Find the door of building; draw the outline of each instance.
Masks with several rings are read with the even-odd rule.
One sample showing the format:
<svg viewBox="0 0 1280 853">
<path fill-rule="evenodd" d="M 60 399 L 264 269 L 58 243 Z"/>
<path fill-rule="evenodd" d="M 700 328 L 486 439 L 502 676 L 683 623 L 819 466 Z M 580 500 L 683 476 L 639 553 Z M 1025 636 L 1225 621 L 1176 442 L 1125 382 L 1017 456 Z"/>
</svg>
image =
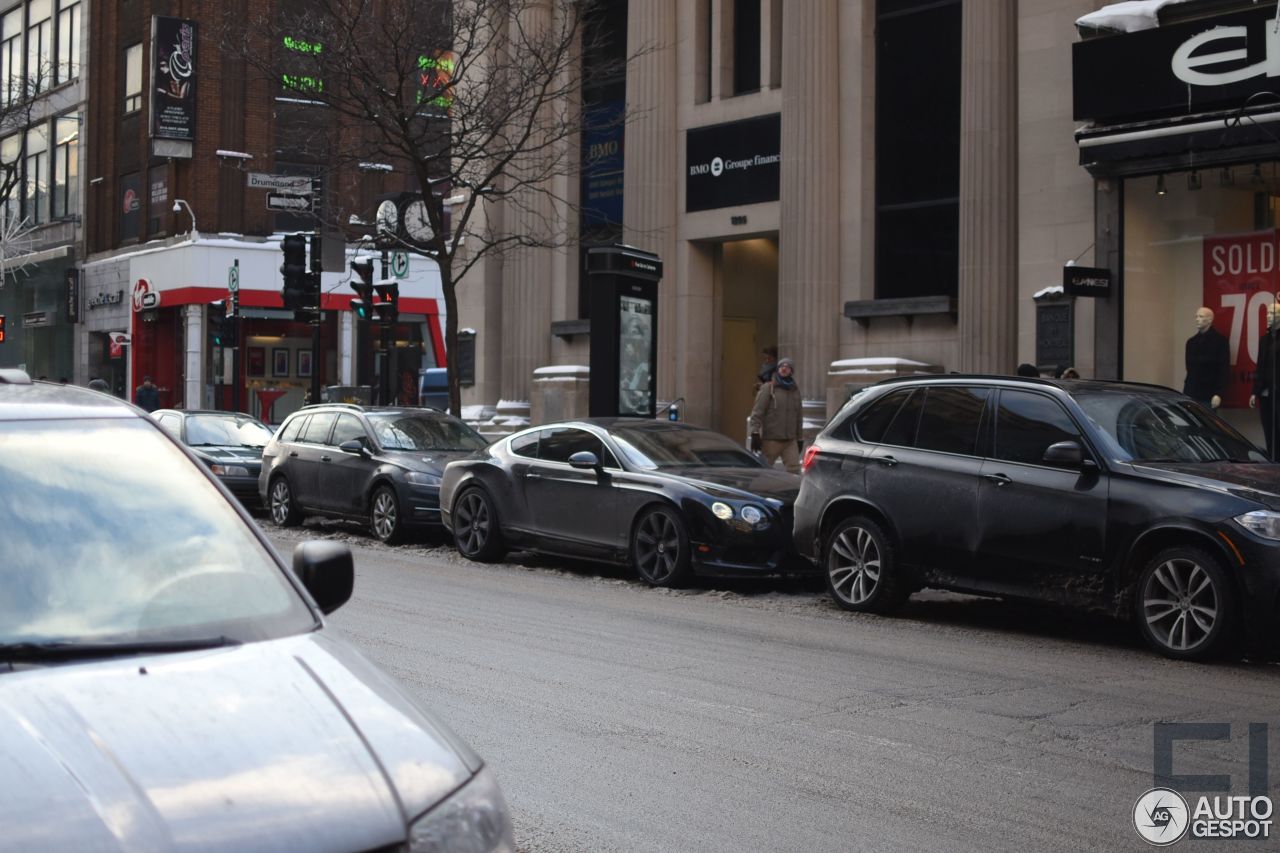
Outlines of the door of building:
<svg viewBox="0 0 1280 853">
<path fill-rule="evenodd" d="M 746 423 L 753 405 L 755 378 L 760 362 L 756 319 L 725 317 L 722 321 L 722 344 L 720 374 L 720 419 L 718 429 L 735 440 L 745 442 L 747 435 Z"/>
</svg>

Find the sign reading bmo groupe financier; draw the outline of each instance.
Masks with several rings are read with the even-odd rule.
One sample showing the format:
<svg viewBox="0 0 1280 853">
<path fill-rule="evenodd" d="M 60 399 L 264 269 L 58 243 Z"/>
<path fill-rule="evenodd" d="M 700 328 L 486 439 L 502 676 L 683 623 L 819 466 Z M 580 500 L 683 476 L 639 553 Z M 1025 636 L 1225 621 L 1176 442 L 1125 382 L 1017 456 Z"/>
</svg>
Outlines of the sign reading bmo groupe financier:
<svg viewBox="0 0 1280 853">
<path fill-rule="evenodd" d="M 689 130 L 686 135 L 686 211 L 690 212 L 779 200 L 781 130 L 780 113 L 766 116 Z"/>
</svg>

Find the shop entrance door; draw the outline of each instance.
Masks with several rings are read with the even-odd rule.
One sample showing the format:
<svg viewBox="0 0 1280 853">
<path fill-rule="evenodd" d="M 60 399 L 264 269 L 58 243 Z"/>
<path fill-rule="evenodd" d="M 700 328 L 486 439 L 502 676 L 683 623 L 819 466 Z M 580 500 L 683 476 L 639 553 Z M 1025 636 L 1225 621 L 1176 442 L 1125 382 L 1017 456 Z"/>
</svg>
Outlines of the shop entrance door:
<svg viewBox="0 0 1280 853">
<path fill-rule="evenodd" d="M 757 322 L 754 318 L 735 318 L 725 317 L 722 322 L 722 354 L 720 370 L 721 383 L 720 406 L 721 417 L 720 431 L 737 441 L 745 442 L 747 437 L 746 422 L 754 403 L 754 377 L 758 367 L 760 347 L 758 343 Z"/>
</svg>

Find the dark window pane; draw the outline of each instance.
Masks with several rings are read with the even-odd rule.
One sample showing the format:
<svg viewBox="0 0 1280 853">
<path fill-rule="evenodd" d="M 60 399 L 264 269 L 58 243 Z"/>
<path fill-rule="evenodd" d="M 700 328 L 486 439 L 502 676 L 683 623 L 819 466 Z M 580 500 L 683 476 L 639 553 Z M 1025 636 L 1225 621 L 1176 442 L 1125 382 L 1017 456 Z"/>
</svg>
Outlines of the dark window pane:
<svg viewBox="0 0 1280 853">
<path fill-rule="evenodd" d="M 1042 465 L 1045 451 L 1052 444 L 1063 441 L 1080 441 L 1079 432 L 1068 414 L 1057 402 L 1046 396 L 1032 393 L 1006 390 L 1001 393 L 995 440 L 996 458 L 1013 462 Z"/>
<path fill-rule="evenodd" d="M 518 455 L 530 458 L 537 458 L 539 432 L 533 432 L 523 436 L 517 437 L 512 440 L 509 446 L 512 453 Z"/>
<path fill-rule="evenodd" d="M 340 414 L 329 443 L 336 447 L 347 441 L 355 439 L 366 439 L 367 437 L 365 429 L 357 417 L 349 414 Z"/>
<path fill-rule="evenodd" d="M 893 419 L 905 400 L 912 392 L 908 389 L 894 392 L 875 402 L 855 419 L 856 440 L 873 443 L 880 442 Z"/>
<path fill-rule="evenodd" d="M 917 432 L 916 443 L 917 448 L 969 455 L 974 454 L 982 414 L 988 394 L 988 389 L 972 388 L 929 388 Z"/>
<path fill-rule="evenodd" d="M 914 445 L 916 430 L 925 396 L 924 391 L 916 391 L 905 403 L 895 416 L 882 439 L 882 443 L 909 447 Z"/>
<path fill-rule="evenodd" d="M 733 74 L 735 94 L 759 91 L 761 83 L 761 0 L 734 0 L 734 67 Z"/>
<path fill-rule="evenodd" d="M 557 428 L 542 431 L 540 436 L 539 451 L 539 459 L 546 461 L 569 463 L 569 457 L 578 452 L 593 452 L 599 460 L 602 455 L 602 444 L 599 439 L 586 431 L 570 428 Z"/>
<path fill-rule="evenodd" d="M 882 210 L 877 213 L 876 250 L 876 299 L 923 296 L 956 296 L 958 292 L 959 239 L 958 232 L 958 202 L 952 201 L 929 206 L 892 210 Z"/>
<path fill-rule="evenodd" d="M 336 419 L 336 413 L 319 413 L 312 416 L 303 434 L 302 442 L 323 444 L 327 438 L 330 429 Z"/>
</svg>

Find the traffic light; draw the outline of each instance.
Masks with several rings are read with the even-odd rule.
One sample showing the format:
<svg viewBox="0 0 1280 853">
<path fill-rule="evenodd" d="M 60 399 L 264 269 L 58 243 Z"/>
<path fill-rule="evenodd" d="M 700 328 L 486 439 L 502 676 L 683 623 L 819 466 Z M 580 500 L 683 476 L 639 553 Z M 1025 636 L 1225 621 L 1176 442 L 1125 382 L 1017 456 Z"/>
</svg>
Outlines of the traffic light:
<svg viewBox="0 0 1280 853">
<path fill-rule="evenodd" d="M 280 268 L 284 282 L 281 292 L 282 300 L 285 307 L 294 309 L 307 307 L 308 277 L 306 251 L 307 253 L 307 237 L 300 234 L 291 234 L 283 237 L 281 245 L 285 260 Z"/>
<path fill-rule="evenodd" d="M 398 318 L 398 305 L 399 287 L 398 282 L 393 279 L 379 282 L 375 285 L 380 300 L 374 307 L 380 322 L 387 324 L 394 324 Z"/>
<path fill-rule="evenodd" d="M 208 316 L 209 334 L 215 346 L 224 347 L 235 346 L 231 339 L 233 332 L 233 323 L 226 313 L 227 309 L 224 299 L 209 303 Z"/>
<path fill-rule="evenodd" d="M 356 292 L 357 298 L 350 300 L 350 306 L 359 319 L 369 320 L 373 311 L 374 271 L 374 261 L 368 258 L 359 261 L 353 260 L 351 265 L 354 275 L 350 283 L 351 288 Z"/>
<path fill-rule="evenodd" d="M 6 316 L 0 313 L 0 343 L 4 343 L 6 336 Z"/>
</svg>

